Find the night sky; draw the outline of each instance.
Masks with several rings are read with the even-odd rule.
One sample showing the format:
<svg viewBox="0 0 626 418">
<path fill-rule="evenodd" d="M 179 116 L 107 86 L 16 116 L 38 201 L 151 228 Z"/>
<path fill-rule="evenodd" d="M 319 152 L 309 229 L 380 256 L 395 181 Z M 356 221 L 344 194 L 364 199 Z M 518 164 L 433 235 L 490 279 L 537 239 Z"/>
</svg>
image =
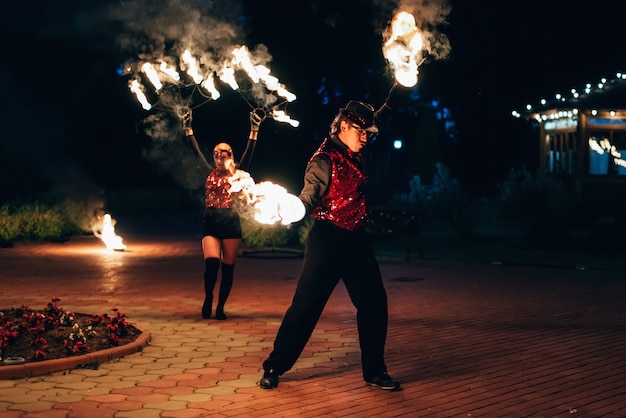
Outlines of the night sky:
<svg viewBox="0 0 626 418">
<path fill-rule="evenodd" d="M 257 181 L 268 179 L 285 185 L 291 192 L 298 192 L 306 160 L 323 138 L 336 111 L 350 99 L 366 100 L 377 107 L 383 103 L 394 80 L 381 53 L 382 33 L 401 3 L 389 1 L 196 1 L 192 0 L 90 1 L 68 0 L 61 2 L 12 2 L 4 5 L 0 20 L 3 43 L 0 47 L 0 89 L 3 99 L 0 120 L 0 203 L 16 199 L 30 199 L 57 194 L 68 195 L 138 187 L 167 187 L 198 188 L 206 174 L 183 139 L 180 121 L 159 109 L 144 111 L 128 88 L 129 75 L 119 74 L 125 64 L 173 47 L 178 42 L 188 41 L 218 49 L 217 42 L 267 48 L 268 68 L 298 98 L 284 109 L 301 124 L 297 128 L 271 120 L 263 122 L 252 172 Z M 401 107 L 369 151 L 381 161 L 409 163 L 409 168 L 391 172 L 388 164 L 377 167 L 390 172 L 381 181 L 396 177 L 395 188 L 401 188 L 415 173 L 428 179 L 435 161 L 447 164 L 466 189 L 477 194 L 490 193 L 510 168 L 535 160 L 537 149 L 527 125 L 511 118 L 511 111 L 573 87 L 578 88 L 626 69 L 619 13 L 608 6 L 615 1 L 597 0 L 582 8 L 566 0 L 510 2 L 492 0 L 409 1 L 401 4 L 427 18 L 446 17 L 430 29 L 451 45 L 445 59 L 430 53 L 420 68 L 419 84 L 413 89 L 394 89 Z M 222 98 L 199 105 L 193 112 L 193 126 L 203 150 L 210 150 L 216 142 L 229 141 L 240 152 L 247 138 L 250 96 L 220 86 Z M 391 156 L 388 141 L 397 137 L 407 140 L 407 156 Z"/>
</svg>

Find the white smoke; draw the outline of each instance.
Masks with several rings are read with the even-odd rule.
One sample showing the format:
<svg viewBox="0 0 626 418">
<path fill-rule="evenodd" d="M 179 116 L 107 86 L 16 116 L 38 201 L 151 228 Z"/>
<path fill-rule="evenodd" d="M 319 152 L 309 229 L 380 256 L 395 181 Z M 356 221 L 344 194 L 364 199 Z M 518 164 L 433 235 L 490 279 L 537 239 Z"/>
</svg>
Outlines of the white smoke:
<svg viewBox="0 0 626 418">
<path fill-rule="evenodd" d="M 447 0 L 402 0 L 398 2 L 395 12 L 405 11 L 412 14 L 415 18 L 416 23 L 418 30 L 422 33 L 423 45 L 422 49 L 425 61 L 443 59 L 447 57 L 450 52 L 451 48 L 448 37 L 440 31 L 447 25 L 447 19 L 452 7 Z M 389 34 L 383 34 L 384 37 Z"/>
</svg>

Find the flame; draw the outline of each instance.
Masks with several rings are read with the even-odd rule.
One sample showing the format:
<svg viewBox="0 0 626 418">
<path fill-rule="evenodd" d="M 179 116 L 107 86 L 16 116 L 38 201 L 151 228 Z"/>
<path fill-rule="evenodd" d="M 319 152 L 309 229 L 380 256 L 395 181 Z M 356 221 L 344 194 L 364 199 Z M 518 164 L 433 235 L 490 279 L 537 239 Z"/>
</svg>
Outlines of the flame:
<svg viewBox="0 0 626 418">
<path fill-rule="evenodd" d="M 289 103 L 297 99 L 296 95 L 286 90 L 283 85 L 278 85 L 275 90 L 279 96 L 284 97 Z"/>
<path fill-rule="evenodd" d="M 239 89 L 238 84 L 235 79 L 235 69 L 226 63 L 224 63 L 223 67 L 218 73 L 218 77 L 223 81 L 229 85 L 235 91 Z"/>
<path fill-rule="evenodd" d="M 216 77 L 229 86 L 235 91 L 239 91 L 240 87 L 236 78 L 245 73 L 254 84 L 261 85 L 265 88 L 266 92 L 255 91 L 253 99 L 264 103 L 256 104 L 276 121 L 287 123 L 294 127 L 299 126 L 299 122 L 289 117 L 284 110 L 277 110 L 280 105 L 296 100 L 296 95 L 292 93 L 274 76 L 270 74 L 270 68 L 256 63 L 262 59 L 268 59 L 264 56 L 254 56 L 246 45 L 238 45 L 233 47 L 229 55 L 225 58 L 219 59 L 202 54 L 198 57 L 194 56 L 189 48 L 183 51 L 178 60 L 170 57 L 155 58 L 154 63 L 141 60 L 136 65 L 126 67 L 125 72 L 135 71 L 136 78 L 129 82 L 130 91 L 135 94 L 146 111 L 159 104 L 171 108 L 179 118 L 182 113 L 177 111 L 179 101 L 184 101 L 179 105 L 188 108 L 193 92 L 189 97 L 188 101 L 180 95 L 181 87 L 188 87 L 177 70 L 176 66 L 170 63 L 178 61 L 181 71 L 186 73 L 193 81 L 203 96 L 215 100 L 219 99 L 221 95 L 215 83 Z M 140 83 L 139 79 L 147 79 L 159 95 L 159 102 L 153 106 L 149 102 L 144 92 L 144 88 Z M 285 99 L 276 104 L 277 98 Z"/>
<path fill-rule="evenodd" d="M 281 110 L 273 110 L 271 114 L 272 118 L 277 121 L 282 122 L 288 123 L 292 126 L 294 127 L 298 127 L 299 125 L 299 121 L 293 119 L 283 111 Z"/>
<path fill-rule="evenodd" d="M 163 73 L 170 77 L 172 80 L 176 82 L 180 80 L 180 75 L 176 70 L 175 68 L 169 65 L 165 62 L 164 61 L 160 63 L 159 70 Z"/>
<path fill-rule="evenodd" d="M 259 83 L 259 76 L 254 65 L 251 60 L 248 49 L 244 46 L 236 47 L 232 52 L 233 56 L 232 63 L 235 66 L 239 66 L 244 70 L 254 83 Z"/>
<path fill-rule="evenodd" d="M 109 250 L 122 251 L 126 249 L 126 246 L 123 242 L 122 238 L 116 234 L 114 226 L 114 222 L 109 213 L 105 214 L 104 213 L 102 226 L 99 231 L 94 231 L 94 235 L 101 239 Z"/>
<path fill-rule="evenodd" d="M 256 185 L 256 199 L 253 204 L 255 212 L 254 217 L 257 222 L 270 225 L 279 222 L 284 225 L 288 225 L 294 222 L 301 220 L 305 214 L 305 209 L 303 204 L 298 197 L 287 192 L 285 188 L 269 181 L 265 181 Z"/>
<path fill-rule="evenodd" d="M 135 94 L 138 100 L 142 106 L 144 110 L 150 110 L 152 107 L 144 93 L 143 87 L 138 80 L 134 79 L 129 82 L 129 87 L 131 91 Z"/>
<path fill-rule="evenodd" d="M 144 72 L 153 86 L 158 92 L 164 86 L 161 82 L 157 71 L 151 63 L 145 62 L 141 67 L 142 72 Z"/>
<path fill-rule="evenodd" d="M 294 222 L 301 220 L 305 215 L 305 209 L 304 205 L 298 197 L 287 192 L 285 188 L 279 185 L 269 181 L 264 181 L 256 184 L 250 174 L 242 170 L 237 170 L 235 174 L 228 179 L 231 186 L 231 193 L 239 193 L 244 204 L 244 216 L 249 211 L 257 222 L 264 224 L 271 225 L 279 222 L 284 225 L 288 225 Z"/>
<path fill-rule="evenodd" d="M 287 90 L 284 85 L 280 83 L 277 77 L 271 75 L 269 68 L 263 65 L 254 65 L 248 48 L 244 45 L 236 48 L 232 51 L 233 57 L 231 64 L 235 67 L 242 68 L 254 83 L 258 83 L 262 81 L 268 90 L 276 92 L 279 96 L 284 98 L 291 102 L 295 100 L 296 96 Z"/>
<path fill-rule="evenodd" d="M 203 76 L 199 72 L 198 65 L 195 58 L 191 54 L 190 50 L 185 50 L 181 57 L 182 62 L 185 66 L 187 74 L 191 77 L 196 84 L 200 84 L 203 80 Z"/>
<path fill-rule="evenodd" d="M 262 65 L 257 65 L 255 69 L 259 77 L 264 83 L 267 88 L 271 91 L 275 91 L 279 96 L 285 98 L 289 102 L 293 102 L 296 98 L 295 94 L 288 91 L 279 81 L 275 76 L 270 75 L 270 70 L 266 67 Z"/>
<path fill-rule="evenodd" d="M 202 84 L 202 87 L 206 89 L 210 94 L 213 100 L 217 100 L 221 96 L 220 92 L 216 89 L 214 82 L 214 76 L 211 74 L 209 74 Z"/>
<path fill-rule="evenodd" d="M 419 71 L 418 68 L 421 63 L 421 53 L 423 45 L 423 40 L 422 35 L 418 30 L 416 25 L 415 18 L 412 14 L 403 11 L 396 14 L 392 20 L 390 28 L 387 29 L 386 33 L 390 33 L 389 39 L 384 42 L 383 49 L 383 54 L 391 66 L 396 80 L 400 84 L 405 87 L 412 87 L 417 84 Z"/>
</svg>

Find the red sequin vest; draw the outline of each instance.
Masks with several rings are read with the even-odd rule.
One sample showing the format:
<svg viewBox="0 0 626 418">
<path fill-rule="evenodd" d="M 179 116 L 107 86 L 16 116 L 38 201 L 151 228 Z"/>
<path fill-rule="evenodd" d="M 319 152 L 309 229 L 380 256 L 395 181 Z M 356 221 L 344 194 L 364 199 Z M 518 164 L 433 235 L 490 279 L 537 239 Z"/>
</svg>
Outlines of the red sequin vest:
<svg viewBox="0 0 626 418">
<path fill-rule="evenodd" d="M 366 212 L 366 205 L 365 190 L 367 177 L 355 163 L 333 146 L 326 140 L 312 158 L 321 154 L 329 157 L 331 164 L 331 176 L 328 189 L 310 215 L 312 219 L 329 221 L 339 227 L 351 231 L 356 230 L 362 226 L 365 220 Z"/>
<path fill-rule="evenodd" d="M 220 171 L 214 168 L 207 177 L 205 183 L 205 208 L 232 208 L 232 198 L 230 193 L 231 185 L 229 181 L 229 176 L 219 172 Z"/>
</svg>

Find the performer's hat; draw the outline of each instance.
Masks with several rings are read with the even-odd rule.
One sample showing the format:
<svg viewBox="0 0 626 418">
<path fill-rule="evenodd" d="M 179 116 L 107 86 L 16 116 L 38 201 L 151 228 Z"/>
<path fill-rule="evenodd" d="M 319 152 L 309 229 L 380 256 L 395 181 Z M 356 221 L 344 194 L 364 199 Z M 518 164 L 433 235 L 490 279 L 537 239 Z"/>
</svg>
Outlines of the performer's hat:
<svg viewBox="0 0 626 418">
<path fill-rule="evenodd" d="M 344 116 L 368 132 L 377 133 L 378 129 L 375 123 L 375 113 L 374 109 L 371 105 L 358 101 L 352 100 L 343 108 L 339 110 L 340 115 Z"/>
</svg>

